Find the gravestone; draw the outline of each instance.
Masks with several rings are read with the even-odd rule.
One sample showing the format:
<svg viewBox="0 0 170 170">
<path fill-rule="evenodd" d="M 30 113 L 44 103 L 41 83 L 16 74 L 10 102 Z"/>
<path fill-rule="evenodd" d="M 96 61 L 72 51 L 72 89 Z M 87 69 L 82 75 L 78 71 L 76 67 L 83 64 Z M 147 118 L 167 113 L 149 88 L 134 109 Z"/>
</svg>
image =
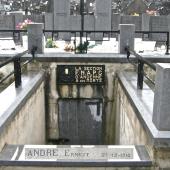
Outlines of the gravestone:
<svg viewBox="0 0 170 170">
<path fill-rule="evenodd" d="M 110 0 L 96 0 L 96 4 L 95 19 L 95 31 L 99 31 L 101 30 L 106 31 L 110 31 L 111 29 L 111 7 L 112 1 Z M 96 33 L 95 36 L 95 40 L 103 40 L 103 34 L 101 33 Z"/>
<path fill-rule="evenodd" d="M 54 25 L 53 20 L 53 14 L 51 13 L 46 13 L 44 17 L 45 17 L 45 30 L 53 30 L 54 28 L 54 26 L 53 23 Z M 52 37 L 52 33 L 45 33 L 46 38 L 51 38 Z"/>
<path fill-rule="evenodd" d="M 131 49 L 129 50 L 134 50 L 134 46 L 135 32 L 135 25 L 133 24 L 121 24 L 119 25 L 120 29 L 119 41 L 118 45 L 119 47 L 118 51 L 119 49 L 119 53 L 126 54 L 125 48 L 128 47 Z"/>
<path fill-rule="evenodd" d="M 37 47 L 37 49 L 36 53 L 40 54 L 43 53 L 44 53 L 44 36 L 43 32 L 44 24 L 42 23 L 31 23 L 33 24 L 28 24 L 28 50 L 31 51 L 33 47 Z"/>
<path fill-rule="evenodd" d="M 53 10 L 54 16 L 54 30 L 63 30 L 70 31 L 70 23 L 71 25 L 70 18 L 70 1 L 68 0 L 54 0 L 54 12 Z M 72 39 L 71 38 L 71 37 L 70 33 L 66 33 L 68 32 L 64 33 L 59 33 L 58 36 L 59 39 L 68 40 Z"/>
<path fill-rule="evenodd" d="M 15 29 L 15 23 L 14 25 L 15 17 L 14 16 L 6 15 L 0 15 L 0 30 L 11 30 Z M 2 38 L 7 37 L 11 37 L 14 35 L 12 33 L 2 32 L 0 33 L 0 37 L 4 37 Z"/>
</svg>

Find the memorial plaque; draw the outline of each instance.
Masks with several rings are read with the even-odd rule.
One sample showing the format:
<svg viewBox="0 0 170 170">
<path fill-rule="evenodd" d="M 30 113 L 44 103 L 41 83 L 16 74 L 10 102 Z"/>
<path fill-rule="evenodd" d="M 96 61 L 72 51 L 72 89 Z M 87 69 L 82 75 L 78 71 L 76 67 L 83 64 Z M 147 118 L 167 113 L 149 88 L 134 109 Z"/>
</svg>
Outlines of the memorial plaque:
<svg viewBox="0 0 170 170">
<path fill-rule="evenodd" d="M 110 146 L 104 146 L 106 145 L 100 146 L 81 145 L 79 146 L 74 145 L 68 146 L 57 146 L 53 145 L 49 146 L 41 145 L 37 146 L 25 145 L 21 153 L 19 153 L 18 149 L 14 155 L 15 157 L 19 157 L 16 155 L 20 154 L 18 161 L 63 161 L 61 162 L 68 161 L 74 161 L 78 162 L 85 161 L 85 162 L 92 161 L 112 162 L 117 161 L 140 161 L 140 159 L 137 151 L 135 147 L 133 146 Z M 15 158 L 12 159 L 15 160 Z"/>
<path fill-rule="evenodd" d="M 105 77 L 105 65 L 58 65 L 57 68 L 57 84 L 91 84 L 104 85 Z"/>
</svg>

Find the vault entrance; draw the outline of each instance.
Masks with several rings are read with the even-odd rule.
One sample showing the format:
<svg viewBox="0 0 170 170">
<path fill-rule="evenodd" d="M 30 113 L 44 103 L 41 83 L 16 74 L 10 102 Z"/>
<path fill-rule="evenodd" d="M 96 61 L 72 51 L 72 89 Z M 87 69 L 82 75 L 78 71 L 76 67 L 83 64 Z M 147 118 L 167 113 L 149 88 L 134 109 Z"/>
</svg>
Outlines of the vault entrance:
<svg viewBox="0 0 170 170">
<path fill-rule="evenodd" d="M 59 105 L 59 137 L 68 140 L 67 144 L 74 145 L 97 145 L 102 144 L 102 133 L 103 107 L 102 100 L 100 99 L 60 99 L 58 103 Z"/>
</svg>

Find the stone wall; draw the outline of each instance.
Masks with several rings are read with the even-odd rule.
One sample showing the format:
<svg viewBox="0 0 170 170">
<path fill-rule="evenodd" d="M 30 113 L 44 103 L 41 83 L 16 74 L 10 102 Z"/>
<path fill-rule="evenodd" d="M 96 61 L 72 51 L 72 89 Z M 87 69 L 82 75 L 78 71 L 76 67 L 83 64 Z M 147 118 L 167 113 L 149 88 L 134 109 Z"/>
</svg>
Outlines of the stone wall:
<svg viewBox="0 0 170 170">
<path fill-rule="evenodd" d="M 27 101 L 22 107 L 16 115 L 0 133 L 0 149 L 1 151 L 5 144 L 45 144 L 45 113 L 44 92 L 44 83 L 41 83 L 41 84 L 35 92 Z"/>
<path fill-rule="evenodd" d="M 117 144 L 128 145 L 134 144 L 139 145 L 147 145 L 149 142 L 149 138 L 141 123 L 139 121 L 138 117 L 137 117 L 134 109 L 129 100 L 120 83 L 116 82 L 118 83 L 117 85 L 115 98 L 116 102 L 116 117 L 117 121 L 116 138 L 116 142 Z"/>
<path fill-rule="evenodd" d="M 116 119 L 115 130 L 116 128 L 115 140 L 117 145 L 145 145 L 147 148 L 149 154 L 155 168 L 156 169 L 162 168 L 169 169 L 170 165 L 170 150 L 166 142 L 167 138 L 164 142 L 162 142 L 163 138 L 159 138 L 159 134 L 160 130 L 157 135 L 157 137 L 153 137 L 153 133 L 152 135 L 146 127 L 145 124 L 139 115 L 140 115 L 142 111 L 145 112 L 143 107 L 147 107 L 148 111 L 147 119 L 151 119 L 149 117 L 149 110 L 146 103 L 140 98 L 139 97 L 139 101 L 135 101 L 136 92 L 138 95 L 142 95 L 142 97 L 144 100 L 144 93 L 141 92 L 136 90 L 137 84 L 135 88 L 131 83 L 133 82 L 129 82 L 130 86 L 134 87 L 134 91 L 131 91 L 131 90 L 127 92 L 127 87 L 124 86 L 126 83 L 125 84 L 120 81 L 123 79 L 116 79 L 115 82 L 115 86 L 113 104 L 113 111 L 116 115 Z M 143 110 L 138 111 L 138 105 L 140 105 L 142 109 Z M 132 96 L 129 97 L 129 92 Z M 149 126 L 152 126 L 150 122 Z M 133 95 L 134 99 L 131 98 Z M 149 94 L 148 97 L 149 99 Z M 154 140 L 159 140 L 157 141 Z"/>
<path fill-rule="evenodd" d="M 50 77 L 49 84 L 50 84 L 48 100 L 49 109 L 48 120 L 48 125 L 47 130 L 49 139 L 56 139 L 59 137 L 58 124 L 58 100 L 62 98 L 71 98 L 69 99 L 84 98 L 92 99 L 95 98 L 103 98 L 104 116 L 104 144 L 114 144 L 115 142 L 115 116 L 112 112 L 114 108 L 113 105 L 113 98 L 115 85 L 114 87 L 113 85 L 116 72 L 121 70 L 128 69 L 133 69 L 131 65 L 127 64 L 112 64 L 100 63 L 105 65 L 106 71 L 105 69 L 105 74 L 106 78 L 105 85 L 103 88 L 97 87 L 99 86 L 85 85 L 86 86 L 67 85 L 57 86 L 56 75 L 56 68 L 58 63 L 52 63 L 49 68 L 49 73 Z M 81 63 L 82 64 L 90 65 L 94 65 L 91 63 Z M 80 64 L 80 63 L 69 63 L 70 64 Z M 59 64 L 63 64 L 65 63 L 61 63 Z"/>
</svg>

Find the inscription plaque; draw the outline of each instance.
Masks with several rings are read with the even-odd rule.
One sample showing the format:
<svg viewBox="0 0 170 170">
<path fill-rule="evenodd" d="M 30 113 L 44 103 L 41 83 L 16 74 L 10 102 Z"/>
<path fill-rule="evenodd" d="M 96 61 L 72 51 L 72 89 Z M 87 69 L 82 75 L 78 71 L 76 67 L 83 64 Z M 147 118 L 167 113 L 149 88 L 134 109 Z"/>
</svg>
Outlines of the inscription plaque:
<svg viewBox="0 0 170 170">
<path fill-rule="evenodd" d="M 103 65 L 58 65 L 57 68 L 57 84 L 95 84 L 102 85 L 104 84 L 105 76 L 105 66 Z"/>
<path fill-rule="evenodd" d="M 122 161 L 139 161 L 140 159 L 137 152 L 135 147 L 133 146 L 94 146 L 84 145 L 78 146 L 74 145 L 70 146 L 57 146 L 51 145 L 53 146 L 48 146 L 36 145 L 38 146 L 25 145 L 20 155 L 18 160 L 23 161 L 23 160 L 28 161 L 39 161 L 43 160 L 44 161 Z M 16 151 L 17 153 L 14 154 L 17 158 L 20 151 Z M 15 159 L 16 158 L 12 159 L 15 160 Z"/>
</svg>

